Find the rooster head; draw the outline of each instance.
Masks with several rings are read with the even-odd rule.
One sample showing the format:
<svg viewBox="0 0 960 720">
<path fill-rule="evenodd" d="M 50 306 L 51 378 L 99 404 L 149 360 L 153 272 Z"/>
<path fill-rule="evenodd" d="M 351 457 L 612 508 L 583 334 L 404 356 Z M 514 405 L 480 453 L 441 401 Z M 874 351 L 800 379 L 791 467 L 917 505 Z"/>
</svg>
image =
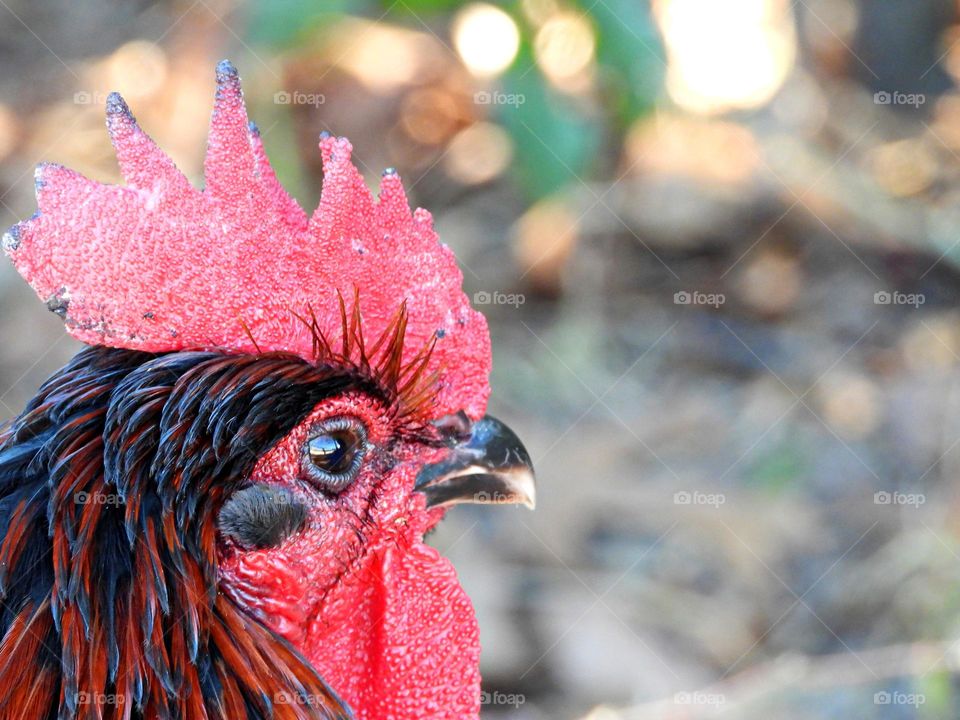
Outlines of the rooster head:
<svg viewBox="0 0 960 720">
<path fill-rule="evenodd" d="M 87 355 L 46 386 L 0 444 L 0 496 L 3 492 L 4 464 L 22 462 L 15 449 L 49 433 L 41 448 L 52 478 L 44 514 L 11 499 L 9 509 L 22 537 L 37 522 L 52 536 L 50 597 L 31 601 L 23 623 L 43 622 L 42 611 L 53 615 L 49 630 L 64 669 L 60 706 L 81 715 L 71 692 L 111 692 L 157 717 L 227 716 L 242 705 L 248 717 L 333 717 L 352 712 L 357 718 L 468 718 L 479 714 L 479 639 L 473 609 L 450 564 L 422 539 L 457 502 L 534 502 L 531 459 L 507 426 L 486 415 L 491 346 L 484 317 L 470 307 L 453 254 L 436 237 L 428 211 L 411 212 L 398 174 L 386 171 L 376 201 L 353 163 L 348 140 L 326 136 L 319 142 L 325 169 L 320 206 L 309 217 L 284 190 L 268 163 L 257 128 L 248 121 L 236 69 L 226 61 L 217 67 L 217 89 L 205 163 L 205 189 L 197 190 L 142 130 L 118 94 L 107 100 L 107 123 L 126 185 L 108 187 L 51 163 L 36 170 L 38 213 L 8 231 L 3 244 L 16 267 L 75 338 L 113 355 Z M 83 444 L 50 429 L 52 414 L 85 430 Z M 15 570 L 20 551 L 9 526 L 0 561 Z M 116 506 L 80 502 L 76 491 L 116 493 Z M 130 576 L 97 565 L 105 555 L 115 556 Z M 130 556 L 105 545 L 115 535 L 124 539 Z"/>
</svg>

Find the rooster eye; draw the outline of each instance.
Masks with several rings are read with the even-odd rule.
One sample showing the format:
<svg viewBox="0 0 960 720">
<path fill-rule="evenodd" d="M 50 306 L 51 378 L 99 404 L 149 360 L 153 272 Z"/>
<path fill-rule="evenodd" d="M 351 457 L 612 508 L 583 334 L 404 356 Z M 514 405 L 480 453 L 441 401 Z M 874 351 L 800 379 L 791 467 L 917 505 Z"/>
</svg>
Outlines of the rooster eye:
<svg viewBox="0 0 960 720">
<path fill-rule="evenodd" d="M 362 424 L 352 418 L 335 418 L 323 422 L 315 427 L 304 448 L 302 465 L 307 480 L 316 486 L 328 491 L 337 492 L 343 489 L 352 482 L 359 470 L 366 447 L 366 431 Z"/>
</svg>

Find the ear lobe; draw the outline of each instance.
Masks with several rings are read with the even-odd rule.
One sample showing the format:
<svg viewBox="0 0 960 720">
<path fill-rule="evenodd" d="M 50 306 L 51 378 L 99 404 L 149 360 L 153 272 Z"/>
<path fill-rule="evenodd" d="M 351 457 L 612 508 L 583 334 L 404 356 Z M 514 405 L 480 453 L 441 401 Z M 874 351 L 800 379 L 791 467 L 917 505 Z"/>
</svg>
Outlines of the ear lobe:
<svg viewBox="0 0 960 720">
<path fill-rule="evenodd" d="M 236 492 L 225 502 L 218 515 L 218 527 L 221 533 L 234 541 L 243 548 L 248 550 L 265 549 L 279 546 L 285 540 L 302 529 L 307 519 L 308 513 L 307 507 L 289 490 L 265 484 L 256 484 Z"/>
</svg>

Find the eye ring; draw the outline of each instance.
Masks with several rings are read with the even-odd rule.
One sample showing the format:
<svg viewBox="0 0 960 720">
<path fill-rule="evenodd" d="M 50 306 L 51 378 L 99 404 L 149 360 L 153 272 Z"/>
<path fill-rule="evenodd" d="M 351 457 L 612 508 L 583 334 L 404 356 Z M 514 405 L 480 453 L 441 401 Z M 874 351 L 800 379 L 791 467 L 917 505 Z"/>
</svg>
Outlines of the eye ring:
<svg viewBox="0 0 960 720">
<path fill-rule="evenodd" d="M 336 417 L 324 420 L 313 427 L 303 447 L 301 459 L 302 478 L 324 492 L 338 493 L 350 485 L 358 473 L 367 450 L 367 429 L 358 419 L 350 417 Z"/>
</svg>

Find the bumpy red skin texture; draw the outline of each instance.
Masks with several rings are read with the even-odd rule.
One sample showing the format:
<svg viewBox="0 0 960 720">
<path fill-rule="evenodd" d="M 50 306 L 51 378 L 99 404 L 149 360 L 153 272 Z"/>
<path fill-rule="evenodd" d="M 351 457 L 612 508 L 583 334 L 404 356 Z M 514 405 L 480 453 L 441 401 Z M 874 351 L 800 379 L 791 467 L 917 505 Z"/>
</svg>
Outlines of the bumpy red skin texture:
<svg viewBox="0 0 960 720">
<path fill-rule="evenodd" d="M 412 537 L 381 545 L 365 556 L 361 567 L 332 592 L 319 615 L 311 624 L 307 644 L 310 659 L 337 691 L 358 709 L 358 717 L 373 719 L 426 718 L 449 719 L 478 717 L 480 700 L 479 651 L 478 630 L 471 603 L 458 582 L 454 568 L 433 549 Z M 358 641 L 357 623 L 371 631 Z"/>
<path fill-rule="evenodd" d="M 221 64 L 205 162 L 206 189 L 197 191 L 137 124 L 119 96 L 108 103 L 107 124 L 127 187 L 102 185 L 57 165 L 42 165 L 36 170 L 38 215 L 14 227 L 3 242 L 16 267 L 41 297 L 64 312 L 68 331 L 83 342 L 151 351 L 221 348 L 237 351 L 284 350 L 312 358 L 312 334 L 296 316 L 315 314 L 325 336 L 335 347 L 341 336 L 338 291 L 350 302 L 358 289 L 366 338 L 377 338 L 405 301 L 409 312 L 404 360 L 409 361 L 436 334 L 437 344 L 426 372 L 440 376 L 439 408 L 451 413 L 463 408 L 472 418 L 482 415 L 489 389 L 490 345 L 486 323 L 461 290 L 462 276 L 450 249 L 438 242 L 429 211 L 411 212 L 398 174 L 384 175 L 377 202 L 351 160 L 352 145 L 344 138 L 325 138 L 319 143 L 325 167 L 321 203 L 310 218 L 282 188 L 268 162 L 258 132 L 249 125 L 238 76 L 230 64 Z"/>
<path fill-rule="evenodd" d="M 477 718 L 480 703 L 479 638 L 474 612 L 451 564 L 422 542 L 423 534 L 441 518 L 442 510 L 426 510 L 423 496 L 412 490 L 418 468 L 441 452 L 399 435 L 390 412 L 366 395 L 354 393 L 325 402 L 258 463 L 252 479 L 291 488 L 311 509 L 307 529 L 274 549 L 247 552 L 231 546 L 224 547 L 220 565 L 224 590 L 299 648 L 357 715 L 364 720 L 431 718 Z M 300 467 L 301 450 L 313 426 L 325 418 L 354 416 L 369 429 L 364 467 L 352 485 L 333 498 L 319 491 L 304 479 Z"/>
</svg>

